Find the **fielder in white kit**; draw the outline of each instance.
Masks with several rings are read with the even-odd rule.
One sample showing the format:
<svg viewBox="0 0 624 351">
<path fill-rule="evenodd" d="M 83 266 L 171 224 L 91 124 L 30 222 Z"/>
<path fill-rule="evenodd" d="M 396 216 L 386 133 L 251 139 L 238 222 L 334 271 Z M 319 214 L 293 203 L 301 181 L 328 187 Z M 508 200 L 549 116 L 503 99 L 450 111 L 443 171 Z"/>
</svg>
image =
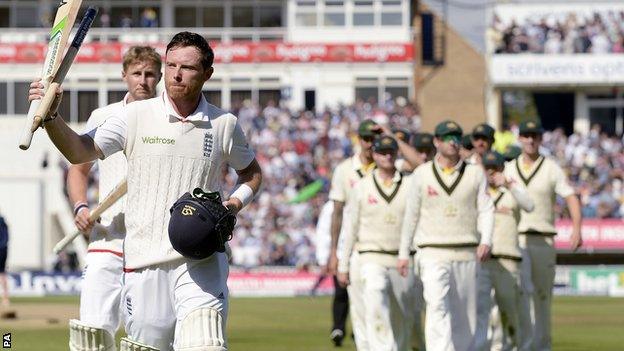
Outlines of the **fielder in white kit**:
<svg viewBox="0 0 624 351">
<path fill-rule="evenodd" d="M 426 308 L 425 339 L 427 351 L 466 351 L 474 349 L 473 341 L 476 324 L 476 285 L 477 261 L 484 261 L 489 257 L 494 221 L 494 208 L 492 200 L 488 193 L 485 172 L 480 165 L 467 164 L 459 157 L 462 129 L 454 121 L 444 121 L 436 126 L 434 143 L 438 152 L 433 160 L 418 167 L 412 176 L 401 234 L 398 268 L 402 275 L 407 275 L 410 268 L 410 251 L 414 239 L 419 253 L 420 275 L 423 283 Z"/>
<path fill-rule="evenodd" d="M 359 181 L 373 170 L 375 166 L 372 156 L 372 144 L 375 138 L 381 131 L 378 125 L 373 121 L 368 119 L 361 122 L 358 129 L 359 152 L 340 163 L 333 173 L 329 198 L 335 203 L 331 221 L 331 248 L 327 267 L 330 273 L 336 275 L 339 256 L 338 249 L 341 233 L 348 230 L 349 220 L 353 190 Z M 358 351 L 366 351 L 370 349 L 366 338 L 365 315 L 365 306 L 362 296 L 362 289 L 359 277 L 358 262 L 359 256 L 357 252 L 353 252 L 349 259 L 353 268 L 351 272 L 351 284 L 347 287 L 352 326 L 356 344 Z M 338 284 L 337 289 L 342 288 Z M 343 221 L 343 214 L 346 219 Z"/>
<path fill-rule="evenodd" d="M 378 168 L 365 177 L 355 186 L 350 216 L 351 224 L 345 234 L 342 258 L 350 258 L 355 248 L 359 254 L 359 274 L 362 282 L 363 296 L 366 306 L 365 313 L 366 337 L 370 350 L 384 351 L 408 350 L 414 309 L 414 299 L 410 289 L 413 285 L 413 273 L 407 279 L 403 279 L 397 269 L 398 253 L 401 225 L 407 199 L 407 185 L 403 176 L 395 166 L 398 148 L 397 140 L 388 135 L 377 137 L 373 144 L 373 157 Z M 350 259 L 339 259 L 338 279 L 342 286 L 349 285 Z M 401 322 L 393 325 L 393 320 Z"/>
<path fill-rule="evenodd" d="M 87 193 L 89 173 L 94 163 L 90 162 L 77 165 L 71 165 L 68 172 L 67 184 L 70 201 L 74 204 L 75 224 L 80 231 L 89 235 L 89 243 L 80 296 L 80 320 L 70 320 L 70 350 L 81 350 L 89 344 L 89 338 L 100 333 L 108 349 L 114 350 L 114 336 L 120 324 L 120 302 L 122 286 L 123 264 L 123 240 L 126 231 L 123 211 L 125 196 L 102 214 L 100 224 L 95 226 L 89 219 L 89 207 L 87 201 Z M 161 56 L 151 47 L 134 46 L 128 49 L 123 58 L 122 78 L 127 85 L 128 91 L 123 100 L 106 106 L 93 111 L 87 122 L 87 131 L 92 130 L 112 116 L 121 115 L 127 103 L 152 98 L 156 95 L 156 87 L 161 78 Z M 124 153 L 118 152 L 104 160 L 98 161 L 99 177 L 99 194 L 100 202 L 121 181 L 126 178 L 127 164 Z"/>
<path fill-rule="evenodd" d="M 228 261 L 225 253 L 215 252 L 205 259 L 197 260 L 185 258 L 173 248 L 168 236 L 169 208 L 185 193 L 197 188 L 213 192 L 222 192 L 221 169 L 226 166 L 234 167 L 239 175 L 238 186 L 223 204 L 236 213 L 252 200 L 262 181 L 261 170 L 235 116 L 209 104 L 202 94 L 202 86 L 212 75 L 214 54 L 205 39 L 196 33 L 182 32 L 175 35 L 167 46 L 165 62 L 165 93 L 155 98 L 128 104 L 124 116 L 113 116 L 89 134 L 79 135 L 72 131 L 56 113 L 57 102 L 44 122 L 46 131 L 59 150 L 73 163 L 81 163 L 109 156 L 123 149 L 128 161 L 128 189 L 126 219 L 127 232 L 124 247 L 125 256 L 123 297 L 126 330 L 129 336 L 122 341 L 121 350 L 184 350 L 223 351 L 228 349 L 225 329 L 228 307 Z M 42 94 L 41 84 L 33 83 L 30 99 L 40 98 Z"/>
<path fill-rule="evenodd" d="M 520 183 L 505 175 L 505 161 L 503 156 L 497 152 L 489 151 L 481 155 L 481 162 L 487 173 L 488 178 L 489 192 L 494 200 L 495 212 L 495 225 L 492 242 L 492 253 L 490 259 L 482 263 L 478 275 L 477 318 L 477 325 L 475 337 L 475 346 L 477 350 L 501 349 L 506 351 L 517 350 L 529 351 L 529 349 L 523 349 L 521 341 L 527 337 L 526 333 L 521 327 L 521 307 L 520 264 L 522 257 L 519 245 L 517 228 L 521 210 L 531 212 L 535 206 L 526 188 Z M 502 335 L 501 346 L 495 347 L 488 345 L 487 335 L 490 322 L 492 300 L 490 296 L 493 289 L 495 302 L 498 307 L 496 314 L 500 314 L 502 329 Z"/>
<path fill-rule="evenodd" d="M 532 345 L 527 346 L 537 351 L 547 351 L 552 349 L 551 330 L 551 307 L 556 265 L 556 251 L 554 245 L 554 237 L 557 233 L 555 225 L 555 208 L 557 195 L 564 199 L 568 208 L 573 225 L 570 240 L 570 248 L 573 252 L 582 246 L 581 224 L 582 220 L 581 204 L 564 171 L 554 159 L 541 155 L 540 150 L 544 130 L 539 120 L 529 120 L 521 123 L 519 127 L 519 140 L 522 146 L 522 154 L 508 165 L 509 173 L 515 180 L 524 184 L 536 206 L 533 212 L 522 212 L 518 228 L 520 245 L 525 251 L 522 267 L 524 277 L 533 287 L 524 284 L 523 289 L 533 289 L 523 294 L 524 304 L 528 305 L 532 292 L 532 308 L 534 319 Z"/>
</svg>

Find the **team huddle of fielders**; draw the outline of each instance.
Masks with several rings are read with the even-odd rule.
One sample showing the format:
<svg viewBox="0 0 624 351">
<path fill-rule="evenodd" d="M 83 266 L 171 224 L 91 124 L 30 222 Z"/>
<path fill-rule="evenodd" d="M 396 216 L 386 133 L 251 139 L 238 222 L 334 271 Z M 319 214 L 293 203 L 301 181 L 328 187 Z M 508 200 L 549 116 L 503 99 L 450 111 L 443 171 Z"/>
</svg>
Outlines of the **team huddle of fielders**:
<svg viewBox="0 0 624 351">
<path fill-rule="evenodd" d="M 481 123 L 466 137 L 458 124 L 451 120 L 438 123 L 433 135 L 424 133 L 413 135 L 411 147 L 405 143 L 404 132 L 398 134 L 370 120 L 360 123 L 358 152 L 335 168 L 329 198 L 333 203 L 331 222 L 331 251 L 327 265 L 330 272 L 336 274 L 337 291 L 347 287 L 355 343 L 359 351 L 400 350 L 456 351 L 473 350 L 551 350 L 551 304 L 556 262 L 554 243 L 556 196 L 564 198 L 573 222 L 571 249 L 575 250 L 582 245 L 580 203 L 559 164 L 539 152 L 543 131 L 540 121 L 526 121 L 519 125 L 520 154 L 503 154 L 492 151 L 495 132 L 491 126 Z M 345 335 L 344 326 L 335 323 L 330 338 L 340 346 Z M 346 295 L 341 293 L 335 295 L 336 305 Z M 421 320 L 423 312 L 425 316 L 423 337 Z"/>
</svg>

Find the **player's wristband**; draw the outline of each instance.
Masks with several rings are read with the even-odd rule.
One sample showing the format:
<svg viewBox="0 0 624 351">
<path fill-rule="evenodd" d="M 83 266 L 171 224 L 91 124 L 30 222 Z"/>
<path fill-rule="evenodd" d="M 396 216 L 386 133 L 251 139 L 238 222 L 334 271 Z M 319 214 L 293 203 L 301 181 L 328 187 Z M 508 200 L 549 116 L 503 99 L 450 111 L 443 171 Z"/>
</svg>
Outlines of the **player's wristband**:
<svg viewBox="0 0 624 351">
<path fill-rule="evenodd" d="M 254 195 L 253 191 L 249 186 L 245 184 L 242 184 L 236 188 L 230 195 L 231 199 L 232 197 L 236 198 L 240 200 L 243 208 L 249 204 L 253 199 Z"/>
<path fill-rule="evenodd" d="M 75 203 L 73 211 L 75 217 L 76 216 L 82 208 L 87 208 L 89 207 L 87 203 L 83 202 L 80 202 L 76 204 Z"/>
</svg>

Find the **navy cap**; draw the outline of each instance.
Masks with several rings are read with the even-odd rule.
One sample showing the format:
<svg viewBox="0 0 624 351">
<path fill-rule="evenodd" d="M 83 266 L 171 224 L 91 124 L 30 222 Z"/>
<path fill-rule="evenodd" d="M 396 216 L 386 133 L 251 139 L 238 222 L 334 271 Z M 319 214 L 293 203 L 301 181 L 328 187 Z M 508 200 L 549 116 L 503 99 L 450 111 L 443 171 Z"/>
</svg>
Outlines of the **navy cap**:
<svg viewBox="0 0 624 351">
<path fill-rule="evenodd" d="M 386 151 L 388 150 L 393 151 L 397 151 L 398 149 L 398 144 L 396 140 L 391 136 L 387 135 L 381 135 L 375 139 L 373 143 L 372 148 L 374 152 Z"/>
<path fill-rule="evenodd" d="M 503 167 L 505 162 L 505 158 L 499 153 L 495 151 L 488 151 L 483 155 L 482 159 L 482 163 L 483 167 L 487 168 L 489 167 L 498 168 Z"/>
</svg>

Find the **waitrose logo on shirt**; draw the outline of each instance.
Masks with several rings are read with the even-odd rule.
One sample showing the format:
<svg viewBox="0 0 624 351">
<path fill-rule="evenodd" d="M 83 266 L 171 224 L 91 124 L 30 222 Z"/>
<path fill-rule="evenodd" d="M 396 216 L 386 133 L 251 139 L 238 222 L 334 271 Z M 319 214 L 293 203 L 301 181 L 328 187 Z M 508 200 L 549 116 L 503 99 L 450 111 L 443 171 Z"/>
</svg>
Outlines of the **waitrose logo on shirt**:
<svg viewBox="0 0 624 351">
<path fill-rule="evenodd" d="M 175 139 L 165 138 L 160 137 L 156 136 L 150 137 L 145 136 L 147 137 L 142 137 L 142 142 L 145 144 L 160 144 L 175 145 Z"/>
</svg>

